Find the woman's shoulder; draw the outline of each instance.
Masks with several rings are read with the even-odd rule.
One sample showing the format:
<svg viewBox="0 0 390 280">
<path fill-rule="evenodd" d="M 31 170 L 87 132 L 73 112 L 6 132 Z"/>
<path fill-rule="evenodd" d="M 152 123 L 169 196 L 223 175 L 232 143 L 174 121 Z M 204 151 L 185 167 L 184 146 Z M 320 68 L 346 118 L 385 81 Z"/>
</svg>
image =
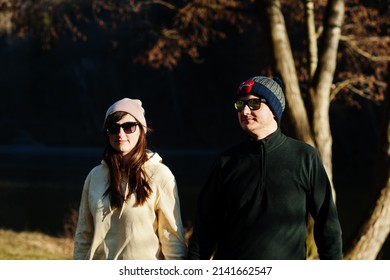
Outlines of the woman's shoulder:
<svg viewBox="0 0 390 280">
<path fill-rule="evenodd" d="M 90 171 L 88 175 L 89 177 L 93 176 L 104 175 L 108 173 L 108 167 L 104 160 L 102 160 L 101 163 L 93 167 Z"/>
<path fill-rule="evenodd" d="M 107 181 L 108 183 L 108 179 L 109 173 L 108 168 L 104 161 L 101 162 L 101 163 L 93 167 L 88 174 L 84 182 L 84 190 L 88 192 L 90 188 L 94 189 L 102 187 L 104 193 L 106 186 Z"/>
<path fill-rule="evenodd" d="M 108 166 L 106 162 L 103 160 L 101 160 L 100 164 L 98 164 L 91 169 L 91 172 L 98 172 L 104 170 L 108 170 Z"/>
<path fill-rule="evenodd" d="M 145 163 L 145 165 L 146 169 L 149 174 L 149 176 L 156 176 L 173 177 L 173 175 L 169 167 L 164 164 L 163 161 L 162 157 L 156 152 L 147 151 L 148 156 L 148 160 Z"/>
</svg>

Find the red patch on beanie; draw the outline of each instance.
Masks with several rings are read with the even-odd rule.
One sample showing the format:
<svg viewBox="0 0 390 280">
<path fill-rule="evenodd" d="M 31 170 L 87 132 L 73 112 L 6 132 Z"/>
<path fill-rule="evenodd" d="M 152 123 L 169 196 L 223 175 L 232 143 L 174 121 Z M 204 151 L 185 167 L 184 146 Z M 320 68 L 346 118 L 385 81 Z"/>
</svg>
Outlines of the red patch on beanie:
<svg viewBox="0 0 390 280">
<path fill-rule="evenodd" d="M 241 84 L 238 89 L 237 94 L 249 94 L 251 92 L 252 88 L 255 83 L 253 80 L 248 80 L 242 83 Z"/>
</svg>

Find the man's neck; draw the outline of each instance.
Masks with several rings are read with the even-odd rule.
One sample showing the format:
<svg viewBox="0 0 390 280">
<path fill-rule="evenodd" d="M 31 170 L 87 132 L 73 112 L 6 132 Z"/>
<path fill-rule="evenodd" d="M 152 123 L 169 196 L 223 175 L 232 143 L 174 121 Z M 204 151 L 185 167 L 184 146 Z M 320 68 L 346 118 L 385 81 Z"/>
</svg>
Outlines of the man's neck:
<svg viewBox="0 0 390 280">
<path fill-rule="evenodd" d="M 262 128 L 261 130 L 255 132 L 257 133 L 251 136 L 256 140 L 261 140 L 267 137 L 273 133 L 278 129 L 278 126 L 276 122 L 275 125 L 270 126 Z"/>
</svg>

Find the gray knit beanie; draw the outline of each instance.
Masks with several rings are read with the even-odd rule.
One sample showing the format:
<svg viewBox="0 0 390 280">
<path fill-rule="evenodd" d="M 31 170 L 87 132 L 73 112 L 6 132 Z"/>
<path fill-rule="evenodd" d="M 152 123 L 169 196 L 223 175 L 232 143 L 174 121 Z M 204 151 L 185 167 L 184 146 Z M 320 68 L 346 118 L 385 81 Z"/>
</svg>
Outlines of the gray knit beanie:
<svg viewBox="0 0 390 280">
<path fill-rule="evenodd" d="M 283 112 L 285 108 L 285 97 L 282 89 L 283 85 L 282 81 L 276 77 L 273 79 L 263 76 L 255 76 L 242 83 L 239 87 L 237 93 L 237 98 L 243 95 L 248 94 L 252 94 L 265 99 L 272 112 L 274 113 L 278 123 L 280 124 Z"/>
</svg>

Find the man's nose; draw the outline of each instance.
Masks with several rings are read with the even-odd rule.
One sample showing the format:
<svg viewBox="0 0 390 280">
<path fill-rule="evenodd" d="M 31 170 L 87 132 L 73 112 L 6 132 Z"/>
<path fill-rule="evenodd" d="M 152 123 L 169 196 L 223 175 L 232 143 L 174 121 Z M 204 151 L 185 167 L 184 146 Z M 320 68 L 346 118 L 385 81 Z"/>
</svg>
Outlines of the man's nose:
<svg viewBox="0 0 390 280">
<path fill-rule="evenodd" d="M 251 113 L 251 109 L 249 108 L 247 104 L 246 103 L 243 109 L 242 112 L 244 115 Z"/>
</svg>

